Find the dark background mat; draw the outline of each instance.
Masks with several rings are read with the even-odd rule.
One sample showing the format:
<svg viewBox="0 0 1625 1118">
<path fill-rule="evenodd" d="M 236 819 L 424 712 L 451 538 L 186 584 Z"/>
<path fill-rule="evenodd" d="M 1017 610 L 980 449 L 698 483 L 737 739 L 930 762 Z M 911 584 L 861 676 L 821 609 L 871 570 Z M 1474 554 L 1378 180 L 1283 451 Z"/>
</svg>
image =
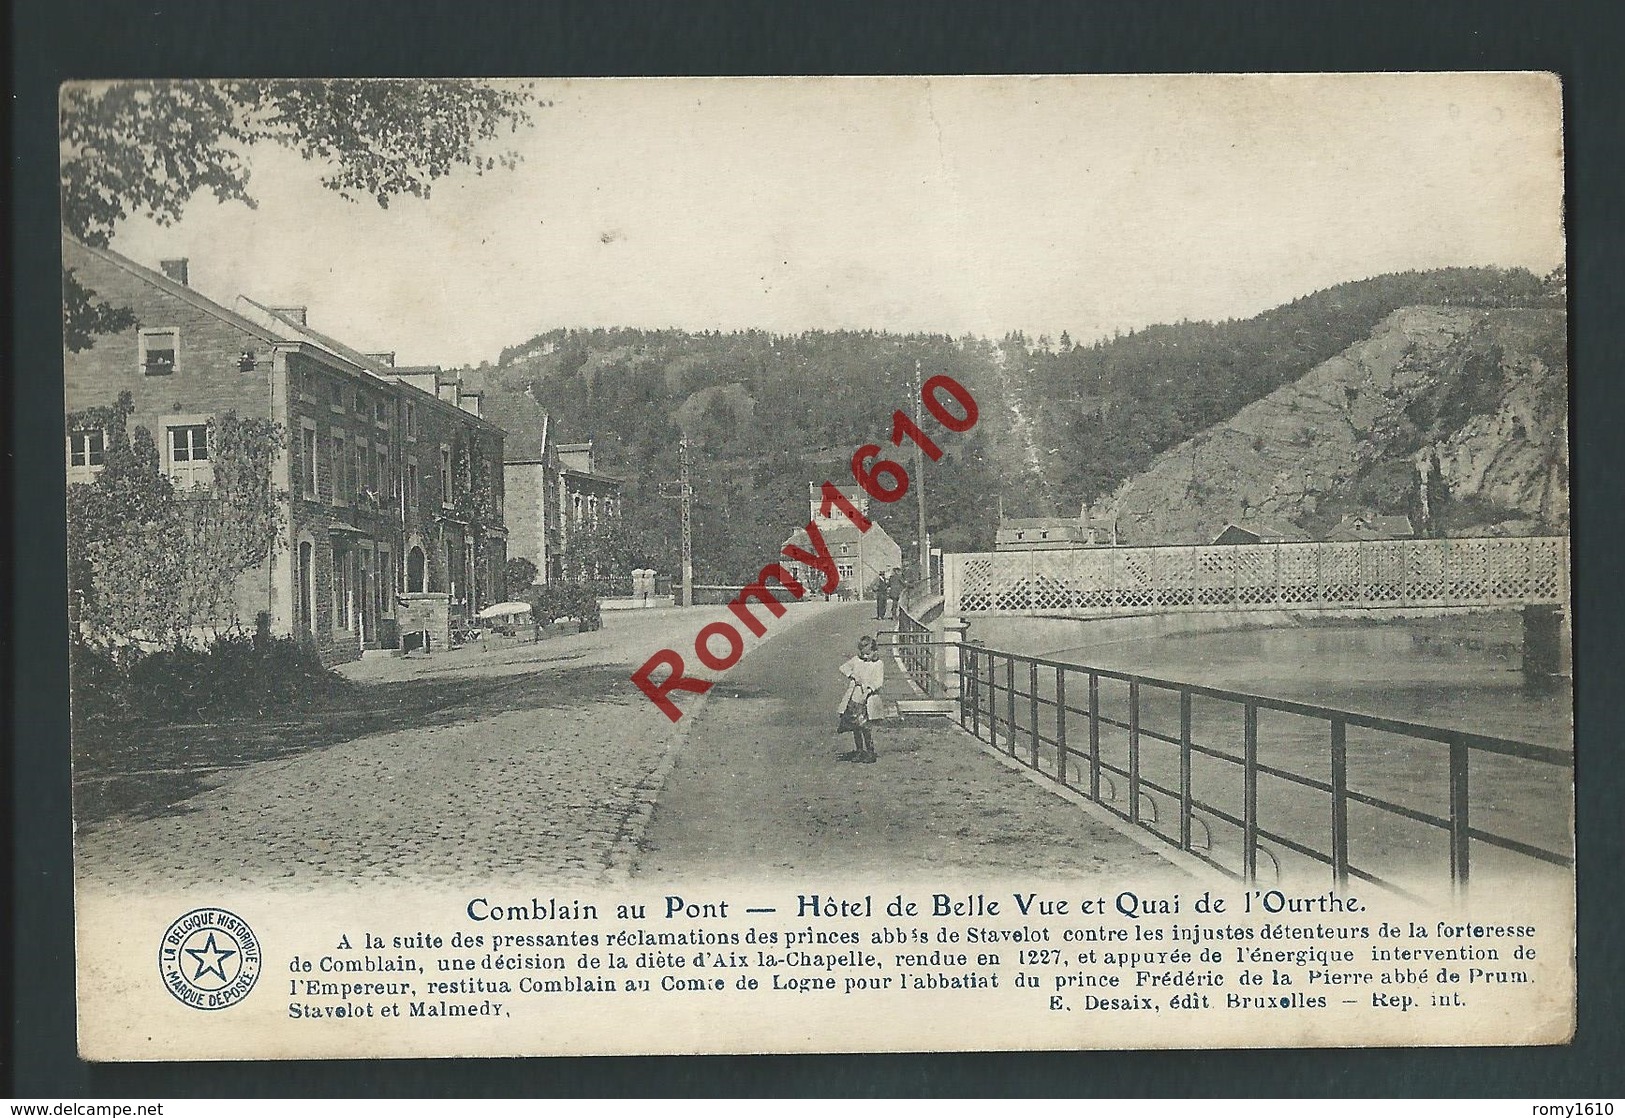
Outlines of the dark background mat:
<svg viewBox="0 0 1625 1118">
<path fill-rule="evenodd" d="M 1625 420 L 1625 354 L 1621 354 L 1622 164 L 1621 28 L 1617 5 L 1600 3 L 1256 3 L 1194 2 L 984 3 L 343 3 L 326 0 L 176 4 L 17 0 L 11 5 L 14 99 L 10 133 L 13 301 L 5 365 L 12 401 L 5 482 L 13 529 L 4 542 L 12 599 L 0 618 L 8 686 L 13 800 L 4 1051 L 13 1097 L 753 1095 L 932 1096 L 1495 1096 L 1576 1099 L 1625 1094 L 1625 971 L 1622 967 L 1621 687 L 1621 422 Z M 1133 71 L 1554 70 L 1565 78 L 1572 334 L 1580 870 L 1579 1029 L 1572 1047 L 1504 1050 L 1377 1050 L 581 1059 L 89 1066 L 75 1058 L 61 447 L 60 302 L 57 255 L 55 90 L 61 80 L 99 77 L 1129 72 Z"/>
</svg>

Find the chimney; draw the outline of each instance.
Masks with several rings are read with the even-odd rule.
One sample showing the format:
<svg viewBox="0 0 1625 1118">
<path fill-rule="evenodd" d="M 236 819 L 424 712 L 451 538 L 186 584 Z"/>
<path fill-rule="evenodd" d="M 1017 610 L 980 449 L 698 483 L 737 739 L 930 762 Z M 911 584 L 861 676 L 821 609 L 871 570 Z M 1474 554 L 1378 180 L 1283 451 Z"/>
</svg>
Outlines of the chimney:
<svg viewBox="0 0 1625 1118">
<path fill-rule="evenodd" d="M 307 306 L 284 306 L 269 308 L 272 312 L 301 326 L 307 325 Z"/>
<path fill-rule="evenodd" d="M 160 264 L 162 272 L 170 279 L 183 286 L 189 286 L 188 258 L 161 259 Z"/>
<path fill-rule="evenodd" d="M 386 352 L 368 353 L 364 355 L 385 367 L 394 367 L 396 354 L 392 351 Z"/>
<path fill-rule="evenodd" d="M 436 394 L 439 399 L 445 402 L 457 405 L 460 392 L 460 378 L 450 380 L 437 377 L 436 384 Z"/>
<path fill-rule="evenodd" d="M 466 392 L 459 390 L 458 404 L 461 409 L 478 417 L 482 415 L 482 403 L 483 393 L 478 391 Z"/>
</svg>

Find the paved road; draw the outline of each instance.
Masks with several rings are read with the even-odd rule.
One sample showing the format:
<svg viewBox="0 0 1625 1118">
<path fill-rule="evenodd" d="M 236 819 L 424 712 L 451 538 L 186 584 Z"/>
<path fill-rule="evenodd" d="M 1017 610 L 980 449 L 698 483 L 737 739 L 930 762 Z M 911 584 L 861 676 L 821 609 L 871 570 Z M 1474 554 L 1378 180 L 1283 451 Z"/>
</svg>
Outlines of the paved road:
<svg viewBox="0 0 1625 1118">
<path fill-rule="evenodd" d="M 604 630 L 545 641 L 477 645 L 425 659 L 368 659 L 342 671 L 363 687 L 357 705 L 388 705 L 396 687 L 410 689 L 410 702 L 390 730 L 348 737 L 310 729 L 306 745 L 290 729 L 292 755 L 210 771 L 213 785 L 154 818 L 118 818 L 89 827 L 77 836 L 77 869 L 82 882 L 145 891 L 228 884 L 299 890 L 336 883 L 411 882 L 455 884 L 506 879 L 536 883 L 604 883 L 623 878 L 679 741 L 676 728 L 629 683 L 630 670 L 659 647 L 690 647 L 696 629 L 728 612 L 715 608 L 607 614 Z M 789 631 L 823 606 L 796 612 L 776 632 Z"/>
<path fill-rule="evenodd" d="M 878 763 L 861 766 L 841 759 L 852 739 L 833 734 L 843 682 L 836 667 L 854 652 L 858 635 L 876 630 L 871 605 L 856 604 L 829 609 L 766 644 L 729 673 L 699 712 L 662 792 L 632 874 L 652 881 L 731 876 L 760 880 L 803 874 L 895 879 L 964 876 L 1040 875 L 1048 879 L 1169 872 L 1168 863 L 983 752 L 970 737 L 939 721 L 876 729 Z M 909 695 L 896 663 L 887 655 L 888 695 Z"/>
<path fill-rule="evenodd" d="M 879 764 L 863 766 L 837 760 L 851 739 L 834 737 L 837 664 L 851 654 L 868 606 L 797 606 L 700 702 L 684 697 L 691 714 L 674 727 L 627 680 L 632 668 L 659 647 L 688 648 L 701 625 L 728 614 L 719 607 L 607 617 L 605 630 L 543 642 L 466 649 L 423 660 L 368 660 L 344 671 L 365 689 L 359 701 L 388 705 L 401 687 L 413 697 L 397 717 L 356 732 L 289 728 L 286 754 L 270 760 L 195 759 L 212 785 L 152 818 L 120 817 L 86 827 L 75 844 L 80 881 L 142 892 L 222 884 L 300 890 L 331 884 L 496 882 L 610 884 L 629 875 L 684 878 L 822 871 L 920 876 L 950 868 L 1041 872 L 1049 878 L 1164 868 L 1164 862 L 986 755 L 969 738 L 944 725 L 878 730 Z"/>
</svg>

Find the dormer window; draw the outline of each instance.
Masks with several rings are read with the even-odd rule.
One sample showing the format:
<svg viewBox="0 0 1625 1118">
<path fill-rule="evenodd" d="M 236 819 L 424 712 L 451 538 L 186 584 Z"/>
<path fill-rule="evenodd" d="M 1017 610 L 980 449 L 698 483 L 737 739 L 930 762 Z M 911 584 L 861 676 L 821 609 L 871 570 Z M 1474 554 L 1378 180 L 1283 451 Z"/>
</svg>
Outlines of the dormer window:
<svg viewBox="0 0 1625 1118">
<path fill-rule="evenodd" d="M 174 327 L 153 329 L 142 329 L 139 333 L 139 360 L 143 373 L 148 376 L 171 375 L 177 366 L 179 333 Z"/>
</svg>

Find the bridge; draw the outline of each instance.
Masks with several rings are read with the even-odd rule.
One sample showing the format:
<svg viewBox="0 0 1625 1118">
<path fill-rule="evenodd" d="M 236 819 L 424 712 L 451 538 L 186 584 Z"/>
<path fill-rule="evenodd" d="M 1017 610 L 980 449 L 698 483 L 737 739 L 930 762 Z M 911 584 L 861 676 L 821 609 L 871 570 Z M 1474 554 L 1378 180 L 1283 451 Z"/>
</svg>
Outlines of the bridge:
<svg viewBox="0 0 1625 1118">
<path fill-rule="evenodd" d="M 947 715 L 972 735 L 1122 819 L 1244 881 L 1275 880 L 1317 863 L 1341 889 L 1355 879 L 1404 893 L 1405 889 L 1379 872 L 1399 864 L 1467 886 L 1471 867 L 1488 862 L 1495 873 L 1526 874 L 1530 866 L 1573 867 L 1567 813 L 1572 800 L 1573 756 L 1569 750 L 1182 681 L 1174 681 L 967 643 L 967 620 L 1000 616 L 1099 618 L 1186 612 L 1523 608 L 1526 674 L 1552 673 L 1562 644 L 1558 623 L 1568 603 L 1568 540 L 1558 537 L 1083 549 L 945 555 L 942 621 L 936 628 L 902 612 L 888 642 L 920 698 L 898 704 L 903 713 Z"/>
<path fill-rule="evenodd" d="M 1240 610 L 1340 610 L 1565 606 L 1568 599 L 1568 541 L 1566 537 L 1514 537 L 1236 545 L 1080 548 L 1068 550 L 950 554 L 943 557 L 944 616 L 1049 616 L 1083 618 L 1182 612 L 1226 612 Z"/>
</svg>

